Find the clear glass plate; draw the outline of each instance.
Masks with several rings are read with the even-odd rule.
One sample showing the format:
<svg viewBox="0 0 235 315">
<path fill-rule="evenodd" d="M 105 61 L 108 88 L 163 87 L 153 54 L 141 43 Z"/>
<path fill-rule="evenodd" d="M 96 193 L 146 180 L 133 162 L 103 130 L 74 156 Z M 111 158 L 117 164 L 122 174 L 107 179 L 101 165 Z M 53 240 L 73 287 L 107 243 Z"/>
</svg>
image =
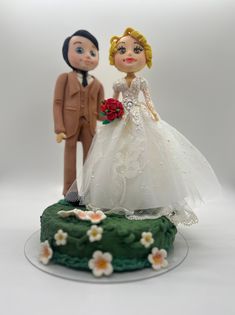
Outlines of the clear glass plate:
<svg viewBox="0 0 235 315">
<path fill-rule="evenodd" d="M 115 272 L 109 277 L 104 276 L 100 278 L 97 278 L 93 276 L 92 272 L 86 271 L 81 271 L 72 269 L 59 265 L 55 264 L 51 261 L 48 265 L 44 265 L 38 260 L 39 255 L 40 245 L 40 231 L 35 231 L 28 239 L 25 244 L 24 251 L 26 257 L 31 264 L 37 268 L 51 275 L 66 279 L 71 280 L 90 283 L 104 283 L 108 284 L 113 283 L 119 283 L 135 281 L 142 280 L 158 276 L 170 271 L 181 264 L 187 256 L 189 249 L 188 243 L 181 233 L 177 233 L 175 238 L 174 247 L 168 254 L 167 258 L 168 262 L 168 266 L 157 271 L 156 271 L 151 268 L 146 268 L 138 271 L 124 272 Z"/>
</svg>

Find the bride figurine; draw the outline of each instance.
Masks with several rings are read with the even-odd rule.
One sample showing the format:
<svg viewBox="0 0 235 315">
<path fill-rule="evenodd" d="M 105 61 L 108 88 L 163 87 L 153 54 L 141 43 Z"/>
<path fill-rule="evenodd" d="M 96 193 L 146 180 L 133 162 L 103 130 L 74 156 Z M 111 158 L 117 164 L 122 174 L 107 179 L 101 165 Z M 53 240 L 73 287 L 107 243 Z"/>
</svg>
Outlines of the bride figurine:
<svg viewBox="0 0 235 315">
<path fill-rule="evenodd" d="M 152 59 L 151 47 L 143 35 L 131 28 L 127 28 L 122 36 L 115 36 L 111 38 L 110 56 L 110 64 L 115 66 L 120 71 L 127 75 L 116 81 L 113 86 L 114 93 L 113 98 L 118 99 L 121 95 L 121 101 L 124 108 L 124 116 L 98 128 L 89 151 L 83 170 L 83 177 L 80 194 L 83 202 L 89 209 L 100 209 L 109 213 L 122 213 L 129 219 L 136 219 L 157 218 L 163 215 L 167 217 L 175 224 L 181 223 L 188 225 L 199 221 L 193 210 L 202 203 L 212 198 L 220 192 L 220 186 L 213 170 L 203 155 L 180 133 L 176 129 L 160 118 L 152 102 L 147 81 L 142 77 L 135 75 L 146 66 L 151 67 Z M 140 101 L 139 96 L 142 92 L 144 101 Z"/>
</svg>

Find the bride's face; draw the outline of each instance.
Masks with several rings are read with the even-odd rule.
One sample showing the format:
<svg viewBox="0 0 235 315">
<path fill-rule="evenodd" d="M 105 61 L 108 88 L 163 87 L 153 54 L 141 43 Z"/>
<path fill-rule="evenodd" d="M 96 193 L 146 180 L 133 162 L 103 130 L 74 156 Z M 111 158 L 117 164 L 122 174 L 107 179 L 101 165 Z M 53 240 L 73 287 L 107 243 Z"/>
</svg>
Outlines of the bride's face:
<svg viewBox="0 0 235 315">
<path fill-rule="evenodd" d="M 137 40 L 130 36 L 125 36 L 121 38 L 117 44 L 117 51 L 114 57 L 114 63 L 117 69 L 122 72 L 128 73 L 137 72 L 144 68 L 146 64 L 146 58 L 144 49 Z"/>
</svg>

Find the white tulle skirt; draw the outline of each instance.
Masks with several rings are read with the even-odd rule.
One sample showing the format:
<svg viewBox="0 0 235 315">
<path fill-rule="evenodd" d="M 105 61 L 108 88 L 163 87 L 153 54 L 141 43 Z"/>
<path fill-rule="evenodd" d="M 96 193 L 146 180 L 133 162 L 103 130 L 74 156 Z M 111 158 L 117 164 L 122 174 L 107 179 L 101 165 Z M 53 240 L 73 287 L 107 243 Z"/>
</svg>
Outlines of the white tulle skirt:
<svg viewBox="0 0 235 315">
<path fill-rule="evenodd" d="M 119 120 L 99 127 L 93 141 L 86 161 L 84 165 L 82 185 L 80 193 L 85 204 L 92 208 L 97 208 L 106 211 L 124 213 L 131 219 L 138 219 L 166 215 L 175 223 L 191 224 L 196 222 L 197 218 L 193 210 L 203 202 L 212 199 L 220 193 L 220 186 L 213 170 L 205 158 L 180 132 L 163 120 L 157 122 L 146 116 L 142 117 L 143 121 L 140 129 L 132 120 Z"/>
</svg>

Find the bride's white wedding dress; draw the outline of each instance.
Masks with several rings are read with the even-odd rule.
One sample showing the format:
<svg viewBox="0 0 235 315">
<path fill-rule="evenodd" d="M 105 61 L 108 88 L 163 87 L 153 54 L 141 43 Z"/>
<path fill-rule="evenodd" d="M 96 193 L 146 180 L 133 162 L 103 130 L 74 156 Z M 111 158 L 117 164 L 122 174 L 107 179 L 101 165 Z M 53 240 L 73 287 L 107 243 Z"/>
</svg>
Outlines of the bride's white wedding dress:
<svg viewBox="0 0 235 315">
<path fill-rule="evenodd" d="M 179 223 L 190 224 L 197 222 L 197 218 L 192 210 L 202 202 L 213 198 L 220 193 L 220 186 L 213 170 L 203 155 L 180 133 L 173 127 L 163 120 L 155 121 L 147 107 L 153 107 L 146 80 L 141 77 L 136 77 L 129 88 L 124 78 L 114 83 L 114 92 L 122 92 L 122 101 L 125 111 L 125 116 L 99 128 L 94 138 L 86 161 L 84 165 L 82 185 L 80 193 L 83 201 L 90 208 L 98 208 L 106 211 L 123 213 L 130 219 L 156 218 L 165 215 L 175 224 Z M 140 91 L 143 92 L 145 101 L 141 102 L 138 98 Z"/>
</svg>

